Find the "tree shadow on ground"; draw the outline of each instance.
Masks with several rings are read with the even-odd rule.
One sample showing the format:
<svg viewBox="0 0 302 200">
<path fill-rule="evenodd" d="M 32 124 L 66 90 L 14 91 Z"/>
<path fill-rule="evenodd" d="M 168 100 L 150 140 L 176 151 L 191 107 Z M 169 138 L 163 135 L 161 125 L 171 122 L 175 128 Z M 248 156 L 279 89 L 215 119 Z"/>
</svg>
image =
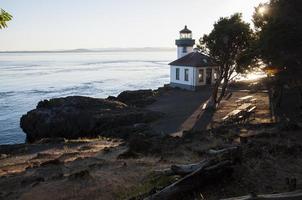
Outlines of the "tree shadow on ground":
<svg viewBox="0 0 302 200">
<path fill-rule="evenodd" d="M 213 118 L 215 111 L 215 109 L 211 108 L 209 108 L 205 110 L 204 111 L 199 118 L 196 123 L 193 127 L 192 129 L 195 130 L 206 130 L 210 125 L 211 127 L 212 120 L 213 122 Z"/>
</svg>

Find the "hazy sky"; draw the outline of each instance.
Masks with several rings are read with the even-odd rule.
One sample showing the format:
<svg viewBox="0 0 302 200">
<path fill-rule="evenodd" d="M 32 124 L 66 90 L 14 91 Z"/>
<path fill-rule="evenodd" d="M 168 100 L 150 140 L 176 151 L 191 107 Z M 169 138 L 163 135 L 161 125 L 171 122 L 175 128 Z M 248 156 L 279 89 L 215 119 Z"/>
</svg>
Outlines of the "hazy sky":
<svg viewBox="0 0 302 200">
<path fill-rule="evenodd" d="M 193 31 L 193 36 L 196 40 L 212 29 L 212 25 L 219 17 L 228 16 L 236 12 L 242 12 L 245 20 L 251 23 L 251 16 L 255 7 L 261 2 L 265 2 L 267 0 L 47 0 L 0 0 L 0 7 L 11 13 L 14 17 L 7 29 L 0 30 L 0 50 L 46 50 L 65 49 L 88 48 L 131 47 L 174 47 L 174 41 L 178 36 L 179 30 L 183 28 L 185 24 Z"/>
</svg>

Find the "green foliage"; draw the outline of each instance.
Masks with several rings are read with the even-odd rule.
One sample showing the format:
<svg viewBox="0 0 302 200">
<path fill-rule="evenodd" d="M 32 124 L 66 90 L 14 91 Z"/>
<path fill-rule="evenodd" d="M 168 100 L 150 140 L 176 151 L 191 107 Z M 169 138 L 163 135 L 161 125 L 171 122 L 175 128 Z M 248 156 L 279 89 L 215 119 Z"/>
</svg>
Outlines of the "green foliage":
<svg viewBox="0 0 302 200">
<path fill-rule="evenodd" d="M 260 4 L 255 10 L 253 17 L 253 21 L 256 28 L 258 41 L 258 54 L 261 59 L 267 64 L 275 67 L 286 68 L 296 70 L 301 67 L 302 61 L 302 0 L 272 0 L 268 3 L 264 4 Z M 262 7 L 266 7 L 265 12 L 259 12 Z"/>
<path fill-rule="evenodd" d="M 0 9 L 0 29 L 6 28 L 7 26 L 7 22 L 11 20 L 12 18 L 12 17 L 9 13 L 2 9 Z"/>
<path fill-rule="evenodd" d="M 219 85 L 224 81 L 223 90 L 219 98 L 220 100 L 224 94 L 224 91 L 227 86 L 228 81 L 232 78 L 232 76 L 235 72 L 239 73 L 243 73 L 247 71 L 254 63 L 254 54 L 253 50 L 254 40 L 254 36 L 253 32 L 250 27 L 250 25 L 242 20 L 242 16 L 239 12 L 229 17 L 220 18 L 214 25 L 214 28 L 209 35 L 204 35 L 200 40 L 200 45 L 198 46 L 200 49 L 211 57 L 215 59 L 219 66 L 219 77 L 216 84 L 216 89 L 213 93 L 213 99 L 219 104 L 219 100 L 216 99 Z"/>
<path fill-rule="evenodd" d="M 253 40 L 253 33 L 251 29 L 249 24 L 244 22 L 242 19 L 242 14 L 237 13 L 229 17 L 220 18 L 214 25 L 214 28 L 210 34 L 204 36 L 200 39 L 200 43 L 199 47 L 206 53 L 216 60 L 222 69 L 223 73 L 228 73 L 236 71 L 239 72 L 243 72 L 249 65 L 252 57 L 247 55 L 251 55 L 250 47 L 251 47 Z M 228 67 L 230 71 L 226 70 Z"/>
</svg>

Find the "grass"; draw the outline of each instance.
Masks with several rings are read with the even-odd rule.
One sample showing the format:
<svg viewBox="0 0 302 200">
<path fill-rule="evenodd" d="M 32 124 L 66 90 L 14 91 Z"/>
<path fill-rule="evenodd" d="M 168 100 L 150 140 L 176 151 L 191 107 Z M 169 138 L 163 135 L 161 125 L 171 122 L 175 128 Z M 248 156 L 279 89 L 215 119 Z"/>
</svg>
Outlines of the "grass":
<svg viewBox="0 0 302 200">
<path fill-rule="evenodd" d="M 155 173 L 150 173 L 146 179 L 146 180 L 136 186 L 131 188 L 128 190 L 122 192 L 117 195 L 117 199 L 139 199 L 137 198 L 147 194 L 151 191 L 155 189 L 156 190 L 158 190 L 176 181 L 179 177 L 177 176 L 169 176 L 163 175 L 159 176 L 154 174 Z"/>
</svg>

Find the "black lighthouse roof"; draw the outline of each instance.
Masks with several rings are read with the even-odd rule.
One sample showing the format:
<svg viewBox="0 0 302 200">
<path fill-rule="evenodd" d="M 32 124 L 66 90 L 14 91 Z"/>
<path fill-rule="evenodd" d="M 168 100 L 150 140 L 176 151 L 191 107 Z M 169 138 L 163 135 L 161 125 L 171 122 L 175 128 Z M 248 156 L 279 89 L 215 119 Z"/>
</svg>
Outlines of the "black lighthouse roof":
<svg viewBox="0 0 302 200">
<path fill-rule="evenodd" d="M 187 28 L 187 25 L 185 25 L 184 29 L 179 32 L 182 33 L 192 33 L 192 31 Z"/>
</svg>

